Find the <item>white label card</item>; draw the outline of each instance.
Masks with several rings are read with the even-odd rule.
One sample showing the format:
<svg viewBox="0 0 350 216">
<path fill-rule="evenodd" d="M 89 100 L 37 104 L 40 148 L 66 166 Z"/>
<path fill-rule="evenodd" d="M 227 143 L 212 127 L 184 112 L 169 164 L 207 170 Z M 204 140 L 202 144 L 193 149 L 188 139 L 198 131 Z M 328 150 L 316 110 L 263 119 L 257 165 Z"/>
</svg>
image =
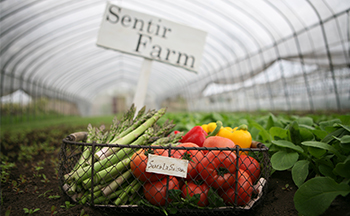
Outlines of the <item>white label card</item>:
<svg viewBox="0 0 350 216">
<path fill-rule="evenodd" d="M 146 172 L 148 172 L 167 175 L 180 177 L 185 178 L 187 177 L 188 160 L 173 158 L 168 157 L 149 154 L 148 156 L 148 160 L 146 168 Z"/>
</svg>

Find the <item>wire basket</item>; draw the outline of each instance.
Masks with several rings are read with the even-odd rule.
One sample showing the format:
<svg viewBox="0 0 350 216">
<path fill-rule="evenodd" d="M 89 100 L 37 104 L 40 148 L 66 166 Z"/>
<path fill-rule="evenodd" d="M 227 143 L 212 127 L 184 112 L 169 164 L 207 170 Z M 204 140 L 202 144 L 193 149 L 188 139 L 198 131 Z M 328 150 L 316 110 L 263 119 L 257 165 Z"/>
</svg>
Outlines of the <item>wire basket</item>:
<svg viewBox="0 0 350 216">
<path fill-rule="evenodd" d="M 160 146 L 118 145 L 91 143 L 86 143 L 87 132 L 76 132 L 63 139 L 60 154 L 59 178 L 62 191 L 74 202 L 110 211 L 115 211 L 120 213 L 147 214 L 177 214 L 208 215 L 217 214 L 230 215 L 250 210 L 259 204 L 266 193 L 271 170 L 271 165 L 267 147 L 262 143 L 253 141 L 251 148 L 242 149 L 238 147 L 234 148 L 204 148 L 178 147 L 170 145 L 166 147 Z M 117 165 L 109 158 L 99 161 L 93 156 L 102 147 L 106 147 L 123 152 L 130 158 L 141 152 L 166 152 L 165 156 L 178 152 L 194 152 L 205 156 L 198 162 L 203 168 L 196 168 L 197 173 L 193 176 L 188 169 L 186 178 L 156 173 L 152 173 L 152 180 L 139 180 L 143 178 L 135 178 L 136 172 L 132 172 L 130 160 L 123 160 L 126 158 L 116 158 L 123 163 Z M 230 177 L 224 178 L 226 174 L 217 172 L 209 172 L 209 166 L 218 170 L 220 169 L 212 164 L 206 164 L 201 161 L 209 161 L 208 155 L 226 155 L 222 161 L 230 159 L 227 155 L 235 155 L 235 160 L 230 163 L 234 171 Z M 249 176 L 241 174 L 244 161 L 253 158 L 257 161 L 258 165 L 249 164 L 258 167 L 258 172 L 254 168 L 243 173 L 256 172 Z M 82 156 L 85 149 L 89 149 L 90 156 Z M 83 159 L 83 165 L 77 167 L 78 161 Z M 137 166 L 146 165 L 148 161 L 142 161 Z M 190 160 L 187 167 L 190 167 Z M 78 170 L 81 172 L 73 172 Z"/>
</svg>

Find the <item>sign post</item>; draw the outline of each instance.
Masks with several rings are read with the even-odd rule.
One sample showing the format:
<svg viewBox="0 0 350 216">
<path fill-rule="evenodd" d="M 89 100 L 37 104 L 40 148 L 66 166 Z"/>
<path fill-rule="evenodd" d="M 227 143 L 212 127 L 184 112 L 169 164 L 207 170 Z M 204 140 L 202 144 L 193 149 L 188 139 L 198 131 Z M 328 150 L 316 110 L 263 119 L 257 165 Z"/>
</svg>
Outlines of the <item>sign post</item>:
<svg viewBox="0 0 350 216">
<path fill-rule="evenodd" d="M 97 45 L 106 48 L 111 49 L 138 56 L 144 57 L 142 67 L 134 100 L 136 107 L 141 108 L 144 102 L 147 90 L 148 79 L 151 71 L 151 64 L 153 60 L 165 63 L 182 68 L 197 73 L 200 65 L 206 38 L 206 32 L 201 30 L 161 18 L 116 5 L 112 4 L 108 1 L 103 17 L 99 31 L 97 41 Z"/>
<path fill-rule="evenodd" d="M 141 109 L 144 105 L 144 101 L 145 101 L 148 84 L 149 78 L 151 72 L 152 62 L 154 62 L 150 59 L 144 58 L 142 65 L 141 72 L 138 81 L 136 91 L 135 93 L 133 102 L 137 110 Z"/>
</svg>

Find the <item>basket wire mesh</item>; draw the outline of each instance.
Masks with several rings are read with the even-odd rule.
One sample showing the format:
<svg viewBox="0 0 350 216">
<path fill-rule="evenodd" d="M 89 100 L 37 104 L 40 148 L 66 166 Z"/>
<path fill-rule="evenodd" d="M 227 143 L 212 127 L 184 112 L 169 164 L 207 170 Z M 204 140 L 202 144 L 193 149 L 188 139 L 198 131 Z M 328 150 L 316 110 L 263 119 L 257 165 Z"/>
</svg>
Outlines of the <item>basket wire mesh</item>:
<svg viewBox="0 0 350 216">
<path fill-rule="evenodd" d="M 91 143 L 85 143 L 87 134 L 83 132 L 76 132 L 63 139 L 60 154 L 60 165 L 59 170 L 60 186 L 62 190 L 72 201 L 85 205 L 123 213 L 156 214 L 167 212 L 167 213 L 209 215 L 216 213 L 227 215 L 251 209 L 260 203 L 267 191 L 268 182 L 271 170 L 271 166 L 268 151 L 264 144 L 253 141 L 251 148 L 244 149 L 238 148 L 202 148 L 167 146 L 118 145 Z M 202 153 L 207 152 L 198 163 L 202 165 L 202 170 L 198 169 L 196 174 L 191 176 L 188 171 L 186 179 L 162 174 L 149 173 L 154 177 L 148 179 L 135 178 L 134 172 L 130 168 L 130 158 L 142 152 L 162 152 L 164 157 L 179 152 L 192 152 Z M 204 166 L 215 166 L 201 164 L 210 153 L 214 155 L 226 155 L 224 160 L 232 159 L 226 156 L 233 153 L 236 159 L 231 163 L 235 170 L 230 178 L 235 180 L 230 182 L 226 177 L 226 184 L 215 184 L 216 180 L 209 185 L 206 177 L 213 175 Z M 250 157 L 259 162 L 258 176 L 249 178 L 241 174 L 240 162 L 244 159 L 245 155 L 250 155 L 248 164 L 255 166 L 251 161 Z M 112 156 L 99 161 L 94 157 L 95 153 L 103 147 L 108 147 L 115 152 Z M 147 162 L 147 158 L 134 169 L 143 172 Z M 127 159 L 118 157 L 117 151 L 125 153 Z M 89 155 L 82 155 L 87 148 L 91 151 Z M 118 165 L 114 164 L 113 157 L 118 161 L 122 161 Z M 81 159 L 84 165 L 76 166 Z M 77 169 L 81 172 L 72 172 Z M 190 159 L 189 168 L 191 163 Z"/>
</svg>

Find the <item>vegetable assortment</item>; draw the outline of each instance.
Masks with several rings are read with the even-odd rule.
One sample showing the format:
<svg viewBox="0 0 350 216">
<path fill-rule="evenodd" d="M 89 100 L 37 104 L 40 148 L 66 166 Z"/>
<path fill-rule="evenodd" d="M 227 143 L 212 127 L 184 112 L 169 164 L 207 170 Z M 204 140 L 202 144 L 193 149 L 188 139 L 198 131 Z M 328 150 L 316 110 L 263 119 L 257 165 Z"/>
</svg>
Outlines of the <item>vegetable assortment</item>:
<svg viewBox="0 0 350 216">
<path fill-rule="evenodd" d="M 207 135 L 202 145 L 204 149 L 195 143 L 187 142 L 179 144 L 176 147 L 186 147 L 191 149 L 185 150 L 178 149 L 171 151 L 170 157 L 185 159 L 189 160 L 188 169 L 188 176 L 184 179 L 178 179 L 183 183 L 181 191 L 181 200 L 185 202 L 191 200 L 192 204 L 202 207 L 209 206 L 215 206 L 219 199 L 220 205 L 237 206 L 243 206 L 247 205 L 257 192 L 254 185 L 260 177 L 261 173 L 261 168 L 259 163 L 254 157 L 244 154 L 238 154 L 235 152 L 236 144 L 230 139 L 224 136 L 220 136 L 219 131 L 222 130 L 217 130 L 218 124 L 214 123 L 216 128 L 205 131 L 205 128 L 200 127 L 206 132 L 212 135 Z M 208 197 L 209 190 L 218 195 L 217 197 Z M 198 132 L 198 125 L 194 130 L 190 130 L 188 133 Z M 159 180 L 152 183 L 159 185 Z M 216 131 L 217 134 L 213 136 L 212 131 Z M 245 128 L 243 133 L 249 133 Z M 249 140 L 250 138 L 246 136 L 244 138 Z M 243 148 L 250 148 L 250 145 Z M 215 148 L 220 148 L 220 150 L 215 150 Z M 168 153 L 163 156 L 168 156 Z"/>
<path fill-rule="evenodd" d="M 259 193 L 258 186 L 258 181 L 261 177 L 261 166 L 255 153 L 249 154 L 248 148 L 251 148 L 252 138 L 246 125 L 241 125 L 234 128 L 224 127 L 220 121 L 195 126 L 186 133 L 178 131 L 173 131 L 174 123 L 167 121 L 162 125 L 157 124 L 158 119 L 165 113 L 165 109 L 145 112 L 145 108 L 141 109 L 137 115 L 135 115 L 136 108 L 132 106 L 119 122 L 116 118 L 108 131 L 104 131 L 104 127 L 94 128 L 89 124 L 88 130 L 87 143 L 107 143 L 99 145 L 93 150 L 91 145 L 86 145 L 75 165 L 70 171 L 64 175 L 64 189 L 68 195 L 75 197 L 77 201 L 84 204 L 88 202 L 101 205 L 111 204 L 116 205 L 144 205 L 162 209 L 165 205 L 168 210 L 171 206 L 175 209 L 184 207 L 189 208 L 200 208 L 204 207 L 211 208 L 227 206 L 245 206 Z M 160 173 L 148 172 L 147 167 L 149 155 L 156 155 L 165 158 L 169 157 L 181 160 L 188 160 L 185 178 Z"/>
</svg>

